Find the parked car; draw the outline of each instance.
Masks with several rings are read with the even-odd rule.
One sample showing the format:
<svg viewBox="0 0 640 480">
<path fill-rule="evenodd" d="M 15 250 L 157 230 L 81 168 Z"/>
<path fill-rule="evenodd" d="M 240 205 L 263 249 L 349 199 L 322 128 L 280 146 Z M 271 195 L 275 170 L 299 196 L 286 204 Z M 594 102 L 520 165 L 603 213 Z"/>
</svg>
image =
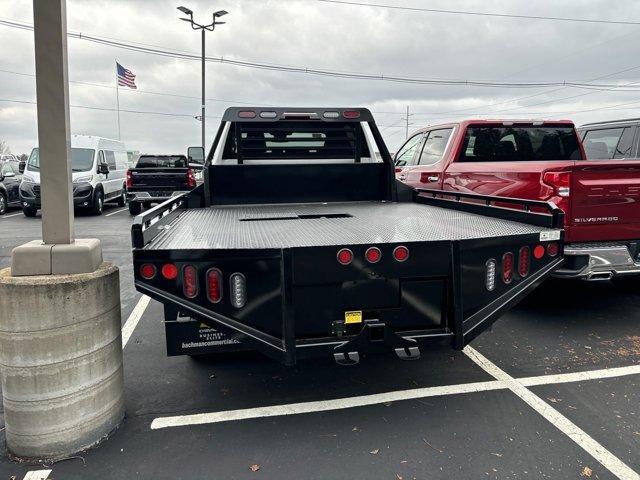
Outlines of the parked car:
<svg viewBox="0 0 640 480">
<path fill-rule="evenodd" d="M 137 215 L 142 211 L 142 207 L 148 208 L 153 204 L 161 203 L 172 197 L 188 191 L 197 186 L 196 175 L 193 166 L 189 164 L 188 158 L 184 155 L 141 155 L 138 159 L 135 167 L 128 170 L 126 176 L 127 197 L 129 202 L 129 210 L 132 215 Z"/>
<path fill-rule="evenodd" d="M 71 160 L 74 204 L 76 208 L 90 209 L 96 215 L 102 215 L 104 202 L 115 202 L 120 206 L 126 206 L 126 185 L 127 153 L 123 142 L 94 136 L 74 135 L 71 138 Z M 33 217 L 41 207 L 40 184 L 40 156 L 39 148 L 35 147 L 32 151 L 27 163 L 20 188 L 20 200 L 25 216 Z"/>
<path fill-rule="evenodd" d="M 18 161 L 18 159 L 15 155 L 11 154 L 2 154 L 4 155 L 0 155 L 0 163 L 11 161 Z"/>
<path fill-rule="evenodd" d="M 20 170 L 20 164 L 18 161 L 8 160 L 0 163 L 0 215 L 4 215 L 9 207 L 20 207 L 19 186 L 22 178 L 22 174 Z"/>
<path fill-rule="evenodd" d="M 640 119 L 633 119 L 617 120 L 585 124 L 578 128 L 579 135 L 582 141 L 587 159 L 592 160 L 617 159 L 638 159 L 640 155 L 638 143 L 640 139 L 638 128 L 640 125 Z"/>
<path fill-rule="evenodd" d="M 616 148 L 611 148 L 609 137 L 601 142 L 607 145 L 607 161 L 587 160 L 573 123 L 569 121 L 497 121 L 468 120 L 462 122 L 428 127 L 415 132 L 398 151 L 395 158 L 397 178 L 413 187 L 469 192 L 491 195 L 552 201 L 565 212 L 565 263 L 555 272 L 556 276 L 579 278 L 587 280 L 613 279 L 618 282 L 636 281 L 640 272 L 640 161 L 622 160 L 631 156 L 628 145 L 637 145 L 636 126 L 617 125 L 620 134 L 615 145 L 625 144 L 623 153 L 616 153 Z M 590 131 L 598 131 L 599 139 L 604 139 L 602 129 L 594 127 L 583 134 L 590 151 L 603 146 L 587 143 L 597 137 Z"/>
</svg>

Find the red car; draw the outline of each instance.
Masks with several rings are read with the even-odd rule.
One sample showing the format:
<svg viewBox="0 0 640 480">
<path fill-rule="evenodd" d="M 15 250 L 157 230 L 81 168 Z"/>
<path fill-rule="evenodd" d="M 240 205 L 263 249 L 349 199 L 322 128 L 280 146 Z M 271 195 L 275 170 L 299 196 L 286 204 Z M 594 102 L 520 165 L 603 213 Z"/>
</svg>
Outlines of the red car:
<svg viewBox="0 0 640 480">
<path fill-rule="evenodd" d="M 461 122 L 426 127 L 414 133 L 398 151 L 395 157 L 397 179 L 413 187 L 450 190 L 498 196 L 552 201 L 565 212 L 565 262 L 556 272 L 557 276 L 594 280 L 611 279 L 622 282 L 636 279 L 640 272 L 640 163 L 634 150 L 633 159 L 612 157 L 601 160 L 588 160 L 574 124 L 570 121 L 524 121 L 469 120 Z M 633 133 L 630 138 L 618 138 L 619 142 L 635 142 Z"/>
</svg>

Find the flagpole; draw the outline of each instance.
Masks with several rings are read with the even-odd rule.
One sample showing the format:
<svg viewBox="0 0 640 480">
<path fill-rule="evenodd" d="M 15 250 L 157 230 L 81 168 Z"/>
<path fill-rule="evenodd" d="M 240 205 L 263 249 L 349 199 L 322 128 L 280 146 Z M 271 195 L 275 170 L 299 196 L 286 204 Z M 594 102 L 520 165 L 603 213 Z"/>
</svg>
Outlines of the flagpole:
<svg viewBox="0 0 640 480">
<path fill-rule="evenodd" d="M 118 64 L 116 59 L 116 74 L 115 79 L 116 87 L 116 91 L 117 113 L 117 117 L 118 137 L 119 142 L 121 139 L 120 115 L 119 106 L 119 96 L 118 75 Z"/>
</svg>

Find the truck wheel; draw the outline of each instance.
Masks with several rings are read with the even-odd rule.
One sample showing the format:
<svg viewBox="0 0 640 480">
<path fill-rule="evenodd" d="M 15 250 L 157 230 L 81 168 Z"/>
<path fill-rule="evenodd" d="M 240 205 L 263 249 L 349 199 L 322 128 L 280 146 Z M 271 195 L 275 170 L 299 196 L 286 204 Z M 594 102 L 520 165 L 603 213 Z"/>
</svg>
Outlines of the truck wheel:
<svg viewBox="0 0 640 480">
<path fill-rule="evenodd" d="M 117 200 L 116 203 L 118 207 L 123 207 L 125 206 L 127 202 L 126 189 L 123 187 L 121 194 Z"/>
<path fill-rule="evenodd" d="M 130 214 L 135 216 L 140 214 L 141 212 L 141 204 L 138 202 L 131 201 L 130 203 L 129 201 L 129 210 Z"/>
<path fill-rule="evenodd" d="M 640 276 L 636 275 L 632 275 L 630 276 L 615 276 L 610 280 L 616 287 L 623 291 L 631 293 L 640 293 Z"/>
<path fill-rule="evenodd" d="M 103 209 L 103 203 L 104 199 L 103 194 L 101 190 L 97 190 L 94 196 L 93 204 L 91 208 L 92 213 L 95 215 L 102 215 Z"/>
<path fill-rule="evenodd" d="M 5 193 L 0 193 L 0 215 L 4 215 L 6 213 L 7 207 L 7 200 L 5 195 L 3 194 Z"/>
<path fill-rule="evenodd" d="M 26 217 L 36 217 L 37 213 L 37 209 L 33 207 L 29 206 L 23 206 L 23 213 L 25 216 Z"/>
</svg>

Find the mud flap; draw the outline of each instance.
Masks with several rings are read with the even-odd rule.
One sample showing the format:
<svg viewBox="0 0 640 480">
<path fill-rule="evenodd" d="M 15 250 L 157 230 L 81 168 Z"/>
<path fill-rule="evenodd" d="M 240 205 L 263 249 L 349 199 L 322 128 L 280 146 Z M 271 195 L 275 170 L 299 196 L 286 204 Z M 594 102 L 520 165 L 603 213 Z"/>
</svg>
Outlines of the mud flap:
<svg viewBox="0 0 640 480">
<path fill-rule="evenodd" d="M 167 354 L 168 356 L 189 355 L 202 355 L 220 352 L 229 352 L 233 351 L 250 350 L 247 346 L 242 344 L 238 339 L 218 328 L 213 328 L 194 319 L 188 318 L 181 318 L 176 321 L 165 322 Z"/>
</svg>

